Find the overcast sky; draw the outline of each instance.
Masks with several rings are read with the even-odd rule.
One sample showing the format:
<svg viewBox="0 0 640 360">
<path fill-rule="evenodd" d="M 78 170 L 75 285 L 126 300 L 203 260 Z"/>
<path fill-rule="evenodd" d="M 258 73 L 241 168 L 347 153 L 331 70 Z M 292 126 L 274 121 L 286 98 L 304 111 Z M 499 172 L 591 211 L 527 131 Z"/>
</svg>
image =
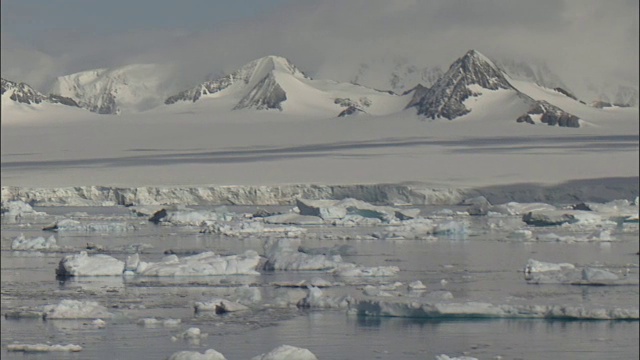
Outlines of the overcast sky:
<svg viewBox="0 0 640 360">
<path fill-rule="evenodd" d="M 444 67 L 472 48 L 494 57 L 543 60 L 577 92 L 585 79 L 639 85 L 639 0 L 344 0 L 93 0 L 1 0 L 2 77 L 27 82 L 41 90 L 57 76 L 100 67 L 113 67 L 142 62 L 173 64 L 182 83 L 198 82 L 207 74 L 231 71 L 249 61 L 267 55 L 284 55 L 305 72 L 345 80 L 354 75 L 348 73 L 360 63 L 386 57 L 405 57 L 418 66 L 437 65 Z"/>
</svg>

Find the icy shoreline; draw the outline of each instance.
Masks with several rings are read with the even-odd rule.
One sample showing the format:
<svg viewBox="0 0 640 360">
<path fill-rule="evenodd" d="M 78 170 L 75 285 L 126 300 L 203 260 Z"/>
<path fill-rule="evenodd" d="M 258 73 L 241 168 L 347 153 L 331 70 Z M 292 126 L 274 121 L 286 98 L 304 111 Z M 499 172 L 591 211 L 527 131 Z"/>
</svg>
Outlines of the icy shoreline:
<svg viewBox="0 0 640 360">
<path fill-rule="evenodd" d="M 340 200 L 348 197 L 372 203 L 395 205 L 456 205 L 466 198 L 477 196 L 484 196 L 492 203 L 508 201 L 562 203 L 581 201 L 595 201 L 604 202 L 616 199 L 633 199 L 639 192 L 638 177 L 576 180 L 555 185 L 525 184 L 499 185 L 487 187 L 452 188 L 431 186 L 425 183 L 331 185 L 303 184 L 251 186 L 238 185 L 234 186 L 159 186 L 137 187 L 95 186 L 57 187 L 59 188 L 2 186 L 2 202 L 21 200 L 33 206 L 103 206 L 126 205 L 168 205 L 172 204 L 191 205 L 293 205 L 298 198 Z"/>
</svg>

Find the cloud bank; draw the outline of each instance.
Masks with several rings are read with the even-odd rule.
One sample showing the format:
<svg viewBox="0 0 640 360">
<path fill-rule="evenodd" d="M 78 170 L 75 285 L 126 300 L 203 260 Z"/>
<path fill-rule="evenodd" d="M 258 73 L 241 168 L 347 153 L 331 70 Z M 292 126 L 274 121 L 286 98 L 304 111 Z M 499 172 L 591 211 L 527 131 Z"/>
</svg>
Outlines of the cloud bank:
<svg viewBox="0 0 640 360">
<path fill-rule="evenodd" d="M 500 0 L 434 0 L 430 1 L 408 0 L 299 0 L 277 4 L 267 12 L 213 26 L 193 28 L 175 21 L 165 27 L 158 23 L 154 28 L 128 31 L 119 24 L 120 31 L 98 33 L 75 28 L 71 30 L 49 31 L 29 40 L 22 36 L 17 41 L 9 25 L 2 27 L 2 75 L 44 87 L 56 76 L 99 67 L 111 67 L 137 63 L 167 63 L 176 66 L 175 87 L 182 87 L 201 81 L 205 76 L 231 71 L 251 60 L 267 55 L 279 55 L 287 57 L 302 70 L 312 75 L 346 81 L 353 77 L 353 70 L 361 63 L 387 57 L 402 57 L 419 66 L 436 65 L 445 67 L 472 47 L 490 56 L 543 61 L 579 94 L 586 80 L 594 82 L 623 83 L 638 87 L 639 41 L 639 8 L 637 0 L 550 0 L 528 1 Z"/>
</svg>

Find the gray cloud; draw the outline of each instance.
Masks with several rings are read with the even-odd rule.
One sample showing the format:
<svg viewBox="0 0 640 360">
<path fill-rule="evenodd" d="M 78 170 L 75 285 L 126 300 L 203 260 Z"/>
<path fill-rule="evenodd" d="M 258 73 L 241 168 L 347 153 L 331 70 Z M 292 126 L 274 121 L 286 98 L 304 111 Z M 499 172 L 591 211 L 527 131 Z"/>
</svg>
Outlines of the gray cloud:
<svg viewBox="0 0 640 360">
<path fill-rule="evenodd" d="M 359 63 L 383 57 L 403 57 L 420 66 L 433 64 L 445 67 L 468 49 L 475 48 L 491 56 L 543 60 L 579 93 L 586 77 L 595 82 L 623 82 L 638 86 L 638 2 L 634 0 L 550 0 L 528 1 L 502 0 L 435 0 L 431 1 L 409 0 L 303 0 L 281 5 L 269 13 L 229 23 L 222 27 L 197 30 L 176 27 L 157 30 L 137 31 L 125 36 L 121 34 L 102 35 L 86 31 L 50 33 L 31 56 L 43 60 L 20 62 L 27 54 L 16 50 L 15 43 L 2 46 L 2 73 L 29 74 L 30 79 L 46 75 L 47 71 L 68 73 L 103 66 L 116 66 L 136 62 L 157 62 L 174 64 L 178 70 L 176 84 L 194 83 L 211 73 L 228 72 L 253 59 L 270 54 L 282 55 L 289 58 L 304 71 L 340 80 L 348 80 Z M 29 73 L 34 66 L 40 66 L 40 71 Z M 34 84 L 47 82 L 33 80 Z"/>
</svg>

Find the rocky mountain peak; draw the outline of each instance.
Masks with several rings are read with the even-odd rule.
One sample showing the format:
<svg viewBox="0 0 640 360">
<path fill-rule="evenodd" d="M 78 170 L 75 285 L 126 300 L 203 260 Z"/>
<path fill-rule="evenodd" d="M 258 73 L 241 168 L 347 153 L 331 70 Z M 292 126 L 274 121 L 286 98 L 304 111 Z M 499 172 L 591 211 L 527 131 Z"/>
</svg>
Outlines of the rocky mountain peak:
<svg viewBox="0 0 640 360">
<path fill-rule="evenodd" d="M 464 102 L 469 97 L 481 95 L 480 88 L 489 90 L 508 89 L 514 89 L 499 68 L 488 58 L 476 50 L 470 50 L 463 56 L 455 61 L 444 75 L 431 87 L 425 91 L 415 91 L 412 99 L 406 107 L 417 107 L 419 115 L 423 115 L 432 119 L 443 117 L 450 120 L 468 113 L 470 110 L 465 107 Z"/>
<path fill-rule="evenodd" d="M 1 81 L 1 95 L 3 96 L 8 95 L 9 99 L 22 104 L 39 104 L 44 102 L 78 107 L 78 104 L 73 99 L 57 95 L 45 95 L 32 88 L 32 87 L 25 83 L 18 83 L 2 78 Z"/>
</svg>

